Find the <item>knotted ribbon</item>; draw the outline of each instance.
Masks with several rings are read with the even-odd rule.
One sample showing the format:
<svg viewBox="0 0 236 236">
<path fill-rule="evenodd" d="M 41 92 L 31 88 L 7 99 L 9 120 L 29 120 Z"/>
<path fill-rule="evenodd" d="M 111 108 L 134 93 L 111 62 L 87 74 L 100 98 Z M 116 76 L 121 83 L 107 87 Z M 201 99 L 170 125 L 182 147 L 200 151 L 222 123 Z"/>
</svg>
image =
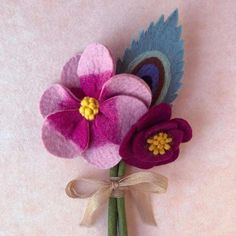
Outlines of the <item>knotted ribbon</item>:
<svg viewBox="0 0 236 236">
<path fill-rule="evenodd" d="M 66 187 L 66 192 L 69 197 L 74 198 L 89 198 L 88 204 L 81 222 L 81 225 L 87 226 L 91 226 L 93 223 L 95 214 L 98 209 L 111 197 L 123 197 L 123 193 L 128 190 L 133 198 L 142 219 L 146 224 L 157 225 L 153 213 L 150 199 L 150 193 L 162 193 L 166 192 L 168 185 L 168 179 L 164 176 L 151 172 L 137 172 L 121 178 L 112 177 L 109 181 L 100 181 L 95 179 L 81 178 L 76 179 L 69 182 Z M 82 192 L 78 186 L 82 184 L 91 185 L 95 185 L 95 190 L 88 191 Z"/>
</svg>

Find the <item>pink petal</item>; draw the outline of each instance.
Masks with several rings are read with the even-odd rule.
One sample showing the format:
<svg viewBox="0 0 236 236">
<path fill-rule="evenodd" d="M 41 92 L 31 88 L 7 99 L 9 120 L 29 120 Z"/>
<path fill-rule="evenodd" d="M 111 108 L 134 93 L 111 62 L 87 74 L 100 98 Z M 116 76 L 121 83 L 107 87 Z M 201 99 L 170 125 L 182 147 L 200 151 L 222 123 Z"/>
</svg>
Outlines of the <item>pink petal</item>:
<svg viewBox="0 0 236 236">
<path fill-rule="evenodd" d="M 68 158 L 72 158 L 78 155 L 87 148 L 89 141 L 89 123 L 84 119 L 80 116 L 79 112 L 75 111 L 62 111 L 49 115 L 46 119 L 43 126 L 42 133 L 42 137 L 44 144 L 48 151 L 57 156 L 62 157 Z"/>
<path fill-rule="evenodd" d="M 101 89 L 103 85 L 109 78 L 113 76 L 115 69 L 114 63 L 110 53 L 107 48 L 100 44 L 92 44 L 87 47 L 82 54 L 78 64 L 77 75 L 79 76 L 80 80 L 80 85 L 84 92 L 89 96 L 95 96 Z"/>
<path fill-rule="evenodd" d="M 62 86 L 58 84 L 54 84 L 56 85 L 53 85 L 45 91 L 41 98 L 40 103 L 40 111 L 43 117 L 45 117 L 50 114 L 60 111 L 77 109 L 79 106 L 79 100 L 68 90 Z"/>
<path fill-rule="evenodd" d="M 139 99 L 149 107 L 151 103 L 152 98 L 152 94 L 150 89 L 148 85 L 142 80 L 138 77 L 134 75 L 128 74 L 118 74 L 120 75 L 116 75 L 106 82 L 103 87 L 101 92 L 100 99 L 102 101 L 106 100 L 114 96 L 121 95 L 126 95 L 134 97 Z"/>
<path fill-rule="evenodd" d="M 106 143 L 106 144 L 99 146 L 95 147 L 91 147 L 84 152 L 83 155 L 83 156 L 90 164 L 94 165 L 99 168 L 103 169 L 107 169 L 111 168 L 117 164 L 118 164 L 121 159 L 121 158 L 119 155 L 119 146 L 111 143 Z"/>
<path fill-rule="evenodd" d="M 148 109 L 144 103 L 138 99 L 129 96 L 123 95 L 119 95 L 121 96 L 116 96 L 109 99 L 100 104 L 100 112 L 105 116 L 99 116 L 95 120 L 96 125 L 111 142 L 116 144 L 120 144 L 122 140 L 131 127 Z"/>
<path fill-rule="evenodd" d="M 91 123 L 91 139 L 89 147 L 83 154 L 83 156 L 90 164 L 94 165 L 99 168 L 103 169 L 107 169 L 112 167 L 116 165 L 121 159 L 119 155 L 119 146 L 114 144 L 110 143 L 107 139 L 103 134 L 104 133 L 100 133 L 101 130 L 97 127 L 95 123 L 93 123 L 95 122 Z"/>
<path fill-rule="evenodd" d="M 81 54 L 77 54 L 68 61 L 63 68 L 63 70 L 61 76 L 61 80 L 64 86 L 65 86 L 69 88 L 76 87 L 78 88 L 79 86 L 79 78 L 77 74 L 78 63 L 80 59 Z"/>
<path fill-rule="evenodd" d="M 96 43 L 92 44 L 85 48 L 84 52 L 83 52 L 79 61 L 77 72 L 77 75 L 80 77 L 91 75 L 97 75 L 109 72 L 108 74 L 110 78 L 112 76 L 115 70 L 113 60 L 109 51 L 106 47 L 100 44 Z"/>
</svg>

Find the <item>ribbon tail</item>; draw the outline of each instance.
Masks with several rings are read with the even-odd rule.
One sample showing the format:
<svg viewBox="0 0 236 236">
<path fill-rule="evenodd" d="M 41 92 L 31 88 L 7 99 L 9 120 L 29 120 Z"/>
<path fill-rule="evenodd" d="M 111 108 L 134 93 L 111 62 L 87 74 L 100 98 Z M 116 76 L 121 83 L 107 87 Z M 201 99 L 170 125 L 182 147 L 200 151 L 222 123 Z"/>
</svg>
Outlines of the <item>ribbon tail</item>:
<svg viewBox="0 0 236 236">
<path fill-rule="evenodd" d="M 142 192 L 133 190 L 134 191 L 130 191 L 132 197 L 136 205 L 138 211 L 143 222 L 147 224 L 155 226 L 157 225 L 154 215 L 152 207 L 151 202 L 150 194 L 146 192 Z"/>
<path fill-rule="evenodd" d="M 94 222 L 96 217 L 96 213 L 99 208 L 104 204 L 106 203 L 112 192 L 112 189 L 108 186 L 105 187 L 102 187 L 97 190 L 89 199 L 84 215 L 82 220 L 80 224 L 82 226 L 91 226 Z"/>
</svg>

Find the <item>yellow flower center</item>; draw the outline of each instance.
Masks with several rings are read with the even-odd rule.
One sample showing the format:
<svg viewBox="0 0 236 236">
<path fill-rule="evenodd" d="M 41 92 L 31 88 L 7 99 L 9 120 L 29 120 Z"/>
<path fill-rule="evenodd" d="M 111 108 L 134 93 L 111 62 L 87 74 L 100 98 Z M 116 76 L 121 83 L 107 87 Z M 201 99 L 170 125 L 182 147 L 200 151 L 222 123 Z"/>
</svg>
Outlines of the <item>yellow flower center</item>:
<svg viewBox="0 0 236 236">
<path fill-rule="evenodd" d="M 96 116 L 99 112 L 99 104 L 97 100 L 95 98 L 89 97 L 87 97 L 87 96 L 83 98 L 80 104 L 80 106 L 79 111 L 82 116 L 86 119 L 92 121 L 90 120 L 94 120 Z"/>
<path fill-rule="evenodd" d="M 154 154 L 152 155 L 158 155 L 158 154 L 162 155 L 166 153 L 166 151 L 170 149 L 171 147 L 170 143 L 172 142 L 172 138 L 167 135 L 169 134 L 161 132 L 160 132 L 155 135 L 151 137 L 149 137 L 146 141 L 148 145 L 148 150 Z"/>
</svg>

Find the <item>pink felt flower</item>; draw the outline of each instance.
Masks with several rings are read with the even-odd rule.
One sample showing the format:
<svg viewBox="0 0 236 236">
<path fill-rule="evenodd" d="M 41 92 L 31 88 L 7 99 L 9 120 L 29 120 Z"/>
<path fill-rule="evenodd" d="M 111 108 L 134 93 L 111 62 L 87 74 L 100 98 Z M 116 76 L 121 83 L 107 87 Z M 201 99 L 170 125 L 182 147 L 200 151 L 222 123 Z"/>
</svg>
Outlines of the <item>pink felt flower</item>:
<svg viewBox="0 0 236 236">
<path fill-rule="evenodd" d="M 121 158 L 119 155 L 119 145 L 127 132 L 130 128 L 147 110 L 151 102 L 151 92 L 148 86 L 140 79 L 133 75 L 126 74 L 114 75 L 115 70 L 113 61 L 109 52 L 103 45 L 97 44 L 92 44 L 86 48 L 82 54 L 74 57 L 64 66 L 62 74 L 62 85 L 56 84 L 52 86 L 44 92 L 40 102 L 40 109 L 41 113 L 45 119 L 42 130 L 42 137 L 44 144 L 48 151 L 55 155 L 60 157 L 71 158 L 81 155 L 90 163 L 95 165 L 100 168 L 109 168 L 117 164 Z"/>
</svg>

